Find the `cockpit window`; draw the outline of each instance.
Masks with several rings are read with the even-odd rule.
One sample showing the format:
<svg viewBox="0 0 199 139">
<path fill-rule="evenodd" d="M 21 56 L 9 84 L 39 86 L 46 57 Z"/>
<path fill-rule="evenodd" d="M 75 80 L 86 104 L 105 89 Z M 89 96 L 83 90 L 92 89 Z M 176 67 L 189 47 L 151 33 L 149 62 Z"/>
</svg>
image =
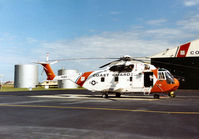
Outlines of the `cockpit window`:
<svg viewBox="0 0 199 139">
<path fill-rule="evenodd" d="M 158 79 L 161 80 L 165 80 L 165 72 L 159 71 L 158 74 Z"/>
<path fill-rule="evenodd" d="M 163 68 L 161 68 L 157 70 L 160 71 L 169 71 Z"/>
<path fill-rule="evenodd" d="M 131 65 L 126 66 L 128 65 L 117 65 L 110 67 L 110 69 L 108 70 L 115 72 L 131 72 L 133 70 L 134 66 L 133 64 Z"/>
<path fill-rule="evenodd" d="M 174 79 L 173 75 L 170 75 L 172 74 L 168 71 L 164 74 L 166 75 L 166 79 L 168 84 L 174 84 Z"/>
<path fill-rule="evenodd" d="M 174 84 L 174 78 L 172 74 L 167 70 L 164 69 L 163 71 L 162 69 L 158 71 L 158 79 L 161 80 L 166 80 L 168 84 Z"/>
</svg>

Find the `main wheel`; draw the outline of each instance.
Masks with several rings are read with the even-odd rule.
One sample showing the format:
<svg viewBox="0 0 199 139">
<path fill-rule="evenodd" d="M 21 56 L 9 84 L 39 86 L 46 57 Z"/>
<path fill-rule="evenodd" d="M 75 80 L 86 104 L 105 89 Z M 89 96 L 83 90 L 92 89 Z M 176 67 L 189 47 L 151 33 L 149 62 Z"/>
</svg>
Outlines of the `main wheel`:
<svg viewBox="0 0 199 139">
<path fill-rule="evenodd" d="M 172 91 L 173 92 L 169 92 L 168 95 L 171 99 L 172 98 L 176 97 L 175 93 Z"/>
<path fill-rule="evenodd" d="M 119 97 L 122 95 L 120 93 L 116 93 L 116 97 L 120 98 Z"/>
<path fill-rule="evenodd" d="M 154 99 L 159 99 L 160 96 L 158 94 L 154 94 Z"/>
<path fill-rule="evenodd" d="M 108 93 L 102 93 L 102 98 L 108 98 Z"/>
</svg>

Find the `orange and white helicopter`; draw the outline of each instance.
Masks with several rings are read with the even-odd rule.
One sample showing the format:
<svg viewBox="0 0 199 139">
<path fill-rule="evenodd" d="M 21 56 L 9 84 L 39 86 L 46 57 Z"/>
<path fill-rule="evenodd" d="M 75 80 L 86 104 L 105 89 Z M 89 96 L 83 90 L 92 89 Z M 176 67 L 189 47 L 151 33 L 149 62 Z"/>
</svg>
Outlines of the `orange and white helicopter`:
<svg viewBox="0 0 199 139">
<path fill-rule="evenodd" d="M 102 97 L 107 98 L 109 93 L 115 93 L 118 98 L 122 94 L 139 92 L 145 94 L 143 95 L 148 95 L 153 94 L 155 98 L 159 98 L 161 92 L 162 93 L 166 94 L 171 97 L 175 97 L 174 91 L 178 89 L 179 85 L 179 81 L 175 78 L 172 75 L 168 70 L 161 68 L 157 68 L 153 65 L 145 63 L 141 60 L 135 59 L 127 55 L 119 58 L 80 58 L 83 59 L 117 59 L 100 67 L 101 68 L 105 68 L 100 70 L 74 74 L 65 76 L 67 75 L 56 76 L 53 71 L 50 65 L 61 60 L 55 60 L 51 63 L 47 58 L 45 62 L 37 62 L 37 64 L 41 64 L 45 71 L 47 76 L 47 80 L 70 80 L 80 86 L 93 92 L 102 92 Z M 63 59 L 66 60 L 78 60 L 76 59 Z"/>
</svg>

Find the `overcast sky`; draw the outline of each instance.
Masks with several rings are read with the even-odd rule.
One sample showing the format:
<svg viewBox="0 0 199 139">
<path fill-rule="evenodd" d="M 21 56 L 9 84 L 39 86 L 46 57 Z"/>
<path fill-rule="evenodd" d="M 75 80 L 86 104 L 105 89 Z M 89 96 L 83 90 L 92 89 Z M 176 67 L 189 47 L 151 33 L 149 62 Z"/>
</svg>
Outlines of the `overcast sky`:
<svg viewBox="0 0 199 139">
<path fill-rule="evenodd" d="M 14 64 L 25 64 L 30 63 L 35 60 L 45 60 L 46 51 L 50 53 L 50 59 L 62 58 L 95 57 L 120 57 L 124 55 L 130 55 L 134 57 L 149 56 L 156 54 L 168 48 L 172 48 L 182 44 L 199 38 L 199 0 L 0 0 L 0 48 L 1 52 L 0 57 L 0 74 L 4 75 L 4 80 L 14 80 Z M 97 69 L 100 65 L 110 61 L 90 60 L 92 61 L 71 61 L 61 62 L 52 66 L 55 72 L 63 67 L 67 69 L 76 69 L 82 72 Z M 44 79 L 46 75 L 40 75 L 40 79 Z"/>
</svg>

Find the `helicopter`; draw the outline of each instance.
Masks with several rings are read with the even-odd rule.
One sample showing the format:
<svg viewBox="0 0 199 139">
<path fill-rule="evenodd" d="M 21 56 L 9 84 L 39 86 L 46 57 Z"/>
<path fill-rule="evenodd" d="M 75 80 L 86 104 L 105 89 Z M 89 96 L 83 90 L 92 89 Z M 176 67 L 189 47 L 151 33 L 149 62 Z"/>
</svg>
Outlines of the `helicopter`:
<svg viewBox="0 0 199 139">
<path fill-rule="evenodd" d="M 47 76 L 47 80 L 70 80 L 80 86 L 90 91 L 95 92 L 101 92 L 103 98 L 108 98 L 110 94 L 114 93 L 116 97 L 120 97 L 122 94 L 133 93 L 143 93 L 144 95 L 148 95 L 153 94 L 154 99 L 159 99 L 160 94 L 165 94 L 172 98 L 173 98 L 177 95 L 173 92 L 178 89 L 179 85 L 179 81 L 175 78 L 173 76 L 169 71 L 163 68 L 156 68 L 153 64 L 146 63 L 142 60 L 136 59 L 128 55 L 118 58 L 78 58 L 81 59 L 114 59 L 114 61 L 108 63 L 102 66 L 101 66 L 99 70 L 73 74 L 74 75 L 67 75 L 56 76 L 50 65 L 62 60 L 50 60 L 53 62 L 49 62 L 48 55 L 45 62 L 36 62 L 37 64 L 41 64 Z M 64 60 L 78 60 L 76 59 L 61 59 Z"/>
</svg>

